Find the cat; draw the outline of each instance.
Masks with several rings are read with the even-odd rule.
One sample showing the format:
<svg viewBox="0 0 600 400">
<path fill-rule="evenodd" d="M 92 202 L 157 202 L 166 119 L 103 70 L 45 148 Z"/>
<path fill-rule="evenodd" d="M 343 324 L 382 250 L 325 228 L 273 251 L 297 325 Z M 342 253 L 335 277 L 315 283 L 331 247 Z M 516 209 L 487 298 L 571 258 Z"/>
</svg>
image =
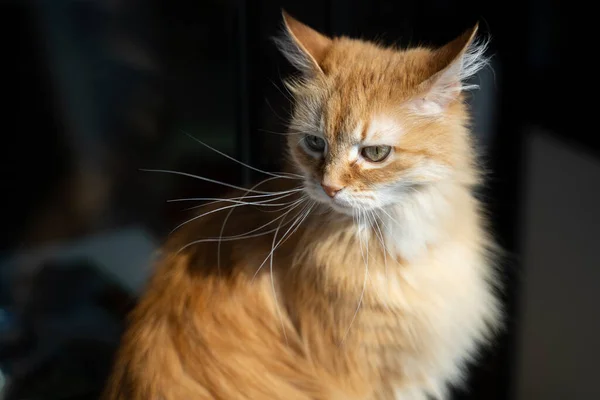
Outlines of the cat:
<svg viewBox="0 0 600 400">
<path fill-rule="evenodd" d="M 256 170 L 269 176 L 250 189 L 238 188 L 226 199 L 209 203 L 205 211 L 178 227 L 165 244 L 155 272 L 130 318 L 106 390 L 104 399 L 447 399 L 451 388 L 464 382 L 466 368 L 484 346 L 490 346 L 503 322 L 495 242 L 489 232 L 483 208 L 472 192 L 483 181 L 469 130 L 469 114 L 465 100 L 469 79 L 485 65 L 485 43 L 477 39 L 477 25 L 442 47 L 398 49 L 346 37 L 329 38 L 283 12 L 284 34 L 276 41 L 285 56 L 300 72 L 285 83 L 295 103 L 287 137 L 286 171 L 277 173 Z"/>
</svg>

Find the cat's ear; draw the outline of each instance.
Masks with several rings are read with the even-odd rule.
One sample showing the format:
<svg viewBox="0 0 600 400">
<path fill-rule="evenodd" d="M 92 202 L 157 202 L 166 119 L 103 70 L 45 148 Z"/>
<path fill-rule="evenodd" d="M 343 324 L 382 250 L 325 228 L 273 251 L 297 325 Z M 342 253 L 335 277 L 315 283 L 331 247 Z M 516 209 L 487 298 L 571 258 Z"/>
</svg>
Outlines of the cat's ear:
<svg viewBox="0 0 600 400">
<path fill-rule="evenodd" d="M 420 95 L 415 105 L 422 111 L 426 113 L 438 113 L 442 111 L 452 102 L 457 99 L 460 93 L 478 87 L 475 85 L 466 83 L 480 70 L 488 64 L 485 55 L 488 42 L 476 40 L 478 24 L 442 47 L 433 52 L 433 61 L 442 68 L 438 72 L 422 83 L 419 91 Z"/>
<path fill-rule="evenodd" d="M 290 16 L 285 10 L 281 10 L 285 27 L 284 34 L 280 37 L 275 39 L 279 48 L 291 64 L 305 74 L 312 75 L 323 72 L 321 64 L 332 42 L 330 38 L 318 32 Z"/>
</svg>

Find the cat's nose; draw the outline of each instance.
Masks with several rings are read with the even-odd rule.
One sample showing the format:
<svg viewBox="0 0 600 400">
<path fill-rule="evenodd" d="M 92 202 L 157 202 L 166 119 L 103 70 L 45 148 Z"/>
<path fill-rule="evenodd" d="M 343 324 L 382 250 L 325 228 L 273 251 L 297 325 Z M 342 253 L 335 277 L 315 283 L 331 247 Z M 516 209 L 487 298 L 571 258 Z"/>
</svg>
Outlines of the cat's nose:
<svg viewBox="0 0 600 400">
<path fill-rule="evenodd" d="M 328 196 L 332 198 L 343 188 L 339 186 L 336 186 L 328 185 L 322 182 L 321 185 L 323 189 Z"/>
</svg>

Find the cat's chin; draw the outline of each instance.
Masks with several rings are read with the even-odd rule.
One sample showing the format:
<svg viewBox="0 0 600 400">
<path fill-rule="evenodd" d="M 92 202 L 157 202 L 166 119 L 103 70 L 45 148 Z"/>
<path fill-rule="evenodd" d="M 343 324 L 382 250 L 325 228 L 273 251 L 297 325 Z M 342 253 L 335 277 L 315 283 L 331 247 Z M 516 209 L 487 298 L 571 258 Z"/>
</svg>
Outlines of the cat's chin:
<svg viewBox="0 0 600 400">
<path fill-rule="evenodd" d="M 331 199 L 325 196 L 321 197 L 317 195 L 315 199 L 315 197 L 312 198 L 320 204 L 322 208 L 331 211 L 347 216 L 352 217 L 356 214 L 356 208 L 350 205 L 349 203 L 335 199 Z"/>
<path fill-rule="evenodd" d="M 338 213 L 351 217 L 355 215 L 355 210 L 353 207 L 340 204 L 337 203 L 333 201 L 330 201 L 326 206 L 330 208 L 332 210 Z"/>
</svg>

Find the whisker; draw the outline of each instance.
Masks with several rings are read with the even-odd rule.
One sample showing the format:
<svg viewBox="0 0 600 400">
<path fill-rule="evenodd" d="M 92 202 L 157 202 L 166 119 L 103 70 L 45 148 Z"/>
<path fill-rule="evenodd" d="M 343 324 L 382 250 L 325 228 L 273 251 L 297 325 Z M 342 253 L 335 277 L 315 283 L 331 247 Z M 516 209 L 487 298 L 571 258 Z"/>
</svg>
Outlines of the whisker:
<svg viewBox="0 0 600 400">
<path fill-rule="evenodd" d="M 265 194 L 279 193 L 280 192 L 275 192 L 255 190 L 254 189 L 250 190 L 246 188 L 226 183 L 212 179 L 204 177 L 182 172 L 169 170 L 157 169 L 140 169 L 140 171 L 147 172 L 152 172 L 165 173 L 177 175 L 184 176 L 204 181 L 211 183 L 217 184 L 242 191 L 248 191 L 252 193 Z M 282 177 L 274 177 L 273 179 Z M 266 181 L 260 182 L 262 183 Z"/>
<path fill-rule="evenodd" d="M 290 96 L 294 97 L 291 95 L 291 92 L 289 95 L 283 92 L 279 86 L 276 83 L 269 79 L 270 83 L 283 95 L 288 102 L 293 103 L 293 100 Z M 288 92 L 289 94 L 289 91 Z"/>
<path fill-rule="evenodd" d="M 234 204 L 232 205 L 225 206 L 214 210 L 209 211 L 200 215 L 194 217 L 176 226 L 170 233 L 171 234 L 183 226 L 189 223 L 208 215 L 228 209 L 244 206 L 246 204 Z"/>
<path fill-rule="evenodd" d="M 311 134 L 315 132 L 307 131 L 294 131 L 290 130 L 286 132 L 278 132 L 262 129 L 258 129 L 258 130 L 266 133 L 284 136 L 297 135 L 302 135 Z"/>
<path fill-rule="evenodd" d="M 386 286 L 386 296 L 389 298 L 388 294 L 389 292 L 387 284 L 388 280 L 387 257 L 388 250 L 385 245 L 385 241 L 381 230 L 377 221 L 377 217 L 374 211 L 370 210 L 369 212 L 376 227 L 375 234 L 378 238 L 382 247 L 384 258 L 384 270 Z M 388 311 L 390 308 L 386 301 L 383 302 Z"/>
<path fill-rule="evenodd" d="M 287 179 L 298 179 L 302 178 L 300 175 L 282 172 L 276 173 L 265 171 L 255 167 L 251 166 L 228 155 L 214 148 L 209 145 L 198 139 L 192 135 L 184 131 L 181 131 L 186 135 L 200 144 L 228 159 L 237 163 L 250 169 L 270 176 Z"/>
<path fill-rule="evenodd" d="M 246 197 L 242 196 L 243 197 L 231 198 L 222 198 L 224 199 L 215 198 L 214 201 L 186 208 L 183 210 L 190 210 L 200 208 L 219 203 L 226 202 L 233 203 L 238 202 L 242 202 L 241 199 L 248 198 L 251 196 Z M 265 205 L 273 201 L 279 200 L 302 191 L 301 189 L 296 192 L 290 193 L 283 196 L 266 200 L 255 202 L 244 202 L 250 205 L 255 205 L 259 206 L 261 205 Z M 205 200 L 214 200 L 211 198 L 193 198 L 188 199 L 177 199 L 173 201 L 189 201 L 196 200 L 200 201 Z M 281 203 L 276 205 L 281 205 L 290 204 L 288 203 Z"/>
<path fill-rule="evenodd" d="M 264 213 L 276 213 L 280 211 L 281 211 L 287 207 L 281 207 L 283 208 L 275 209 L 264 209 L 258 210 Z"/>
<path fill-rule="evenodd" d="M 367 239 L 366 254 L 366 258 L 363 256 L 365 263 L 365 273 L 362 291 L 361 292 L 356 310 L 345 333 L 339 346 L 342 346 L 347 337 L 360 309 L 363 302 L 364 296 L 366 289 L 367 280 L 368 276 L 368 237 Z M 361 251 L 362 255 L 362 240 L 360 236 L 359 236 Z M 360 219 L 361 212 L 358 208 L 359 218 Z M 360 235 L 360 230 L 358 234 Z"/>
<path fill-rule="evenodd" d="M 289 345 L 284 323 L 277 297 L 273 272 L 273 267 L 274 251 L 278 248 L 280 244 L 286 237 L 287 232 L 283 236 L 280 242 L 274 247 L 273 246 L 277 237 L 277 232 L 276 232 L 273 239 L 272 244 L 272 249 L 270 255 L 270 273 L 272 290 L 276 307 L 277 312 L 280 320 L 283 332 L 287 344 Z M 311 211 L 312 207 L 311 205 L 302 218 L 296 225 L 296 227 L 288 237 L 291 237 Z"/>
<path fill-rule="evenodd" d="M 387 279 L 387 249 L 385 245 L 383 235 L 381 230 L 377 221 L 377 218 L 373 211 L 369 211 L 369 212 L 377 230 L 376 229 L 375 233 L 379 240 L 381 244 L 384 251 L 384 261 L 385 273 Z"/>
<path fill-rule="evenodd" d="M 285 126 L 289 125 L 291 118 L 292 120 L 292 115 L 288 112 L 287 111 L 288 117 L 288 119 L 281 117 L 281 115 L 275 110 L 271 104 L 268 99 L 265 99 L 265 102 L 275 117 L 276 116 Z"/>
<path fill-rule="evenodd" d="M 397 265 L 401 265 L 396 258 L 392 252 L 384 245 L 384 247 L 387 252 L 387 254 L 389 254 L 391 258 Z M 389 228 L 384 219 L 382 219 L 380 220 L 384 227 L 389 229 Z M 381 208 L 377 209 L 380 211 L 383 211 L 388 217 L 392 218 L 386 211 Z M 397 223 L 398 222 L 394 220 L 394 222 L 395 222 Z"/>
<path fill-rule="evenodd" d="M 177 253 L 179 253 L 191 246 L 202 243 L 219 242 L 221 241 L 226 242 L 230 242 L 236 240 L 240 240 L 249 239 L 261 236 L 263 236 L 276 231 L 276 229 L 272 229 L 267 231 L 251 235 L 249 234 L 259 230 L 271 224 L 281 218 L 285 217 L 289 213 L 285 213 L 287 214 L 282 215 L 267 223 L 249 231 L 238 235 L 226 236 L 212 237 L 195 240 L 187 244 L 178 250 Z M 298 202 L 290 211 L 301 205 Z M 286 226 L 293 221 L 289 221 L 280 226 Z"/>
<path fill-rule="evenodd" d="M 398 221 L 389 214 L 384 208 L 380 208 L 379 210 L 386 214 L 390 219 L 398 225 L 401 225 Z"/>
<path fill-rule="evenodd" d="M 173 229 L 170 233 L 171 234 L 183 226 L 187 224 L 203 217 L 211 214 L 229 209 L 250 205 L 256 205 L 256 203 L 252 203 L 238 202 L 242 204 L 235 204 L 221 207 L 217 209 L 213 210 L 207 212 L 194 217 L 180 224 Z M 262 207 L 273 206 L 279 207 L 281 205 L 287 205 L 294 204 L 293 203 L 269 204 L 258 204 Z"/>
<path fill-rule="evenodd" d="M 367 237 L 366 240 L 366 252 L 367 264 L 366 269 L 367 267 L 367 275 L 368 273 L 368 268 L 369 250 L 369 237 Z M 367 217 L 366 219 L 366 212 L 365 214 L 365 218 L 367 222 L 368 224 L 369 222 Z M 364 208 L 363 211 L 364 213 Z M 364 289 L 363 290 L 364 292 Z"/>
<path fill-rule="evenodd" d="M 274 192 L 270 194 L 243 196 L 234 197 L 219 199 L 221 198 L 184 198 L 170 199 L 166 202 L 174 202 L 197 201 L 204 201 L 213 200 L 217 201 L 224 200 L 238 200 L 256 198 L 272 197 L 278 195 L 287 193 L 286 196 L 288 196 L 295 193 L 300 192 L 304 190 L 303 188 L 299 188 L 290 190 L 278 192 Z M 273 201 L 272 200 L 264 200 L 267 201 Z"/>
<path fill-rule="evenodd" d="M 288 340 L 284 322 L 279 308 L 278 303 L 277 295 L 275 287 L 273 274 L 272 270 L 274 253 L 275 247 L 275 242 L 277 238 L 278 233 L 281 227 L 283 219 L 279 224 L 274 233 L 271 247 L 270 258 L 271 258 L 270 263 L 270 274 L 272 293 L 274 297 L 274 301 L 276 306 L 276 310 L 287 345 L 289 346 L 289 342 Z M 264 263 L 264 260 L 263 262 L 254 275 L 253 280 L 256 275 Z M 269 257 L 267 255 L 267 260 Z M 293 223 L 291 226 L 293 227 Z"/>
<path fill-rule="evenodd" d="M 234 210 L 233 207 L 227 214 L 222 224 L 221 230 L 220 231 L 219 236 L 222 237 L 226 224 L 232 214 Z M 221 248 L 221 242 L 220 240 L 217 246 L 217 268 L 220 275 Z M 260 182 L 245 192 L 242 198 L 245 196 L 249 196 L 247 195 L 258 186 L 262 183 Z M 269 178 L 261 182 L 263 183 L 272 180 L 277 178 Z"/>
<path fill-rule="evenodd" d="M 286 238 L 287 235 L 288 239 L 298 228 L 311 211 L 312 205 L 300 219 L 300 214 L 302 214 L 308 205 L 306 205 L 294 218 L 293 223 L 283 235 L 281 239 L 275 244 L 279 230 L 281 229 L 284 218 L 279 224 L 275 232 L 272 243 L 272 249 L 255 273 L 252 280 L 254 280 L 259 272 L 266 262 L 270 257 L 270 273 L 272 289 L 277 312 L 280 320 L 283 333 L 287 343 L 289 344 L 285 327 L 278 302 L 274 279 L 273 272 L 273 260 L 275 251 Z M 296 228 L 288 236 L 288 234 L 296 225 Z M 290 210 L 285 215 L 289 214 Z"/>
<path fill-rule="evenodd" d="M 306 208 L 309 207 L 308 203 L 300 212 L 297 216 L 304 213 L 304 217 L 298 218 L 295 217 L 296 219 L 292 225 L 288 229 L 284 234 L 282 238 L 267 256 L 258 268 L 253 277 L 254 280 L 257 275 L 269 258 L 284 240 L 292 236 L 296 231 L 300 225 L 308 215 L 308 213 L 305 213 Z M 286 236 L 295 226 L 295 228 L 287 238 Z M 309 211 L 314 207 L 314 202 L 310 206 Z"/>
<path fill-rule="evenodd" d="M 223 237 L 226 238 L 231 238 L 242 237 L 245 235 L 258 231 L 263 228 L 269 225 L 286 216 L 289 213 L 285 213 L 278 217 L 277 217 L 270 221 L 264 224 L 257 228 L 255 228 L 242 234 L 232 236 L 228 237 Z M 285 209 L 290 208 L 290 212 L 292 211 L 299 206 L 304 200 L 305 202 L 305 198 L 304 197 L 294 202 L 287 207 L 282 208 Z M 284 226 L 288 223 L 291 221 L 288 221 Z M 275 230 L 272 230 L 268 232 L 272 232 Z"/>
<path fill-rule="evenodd" d="M 268 200 L 257 202 L 249 202 L 240 200 L 224 198 L 197 198 L 196 200 L 202 201 L 209 200 L 213 200 L 209 203 L 195 206 L 186 209 L 189 210 L 206 206 L 213 204 L 220 203 L 231 203 L 247 205 L 254 205 L 264 207 L 272 207 L 290 204 L 290 202 L 284 203 L 270 203 L 273 201 L 279 200 L 289 196 L 290 195 L 282 196 Z M 190 200 L 192 199 L 182 199 L 182 201 Z"/>
<path fill-rule="evenodd" d="M 204 238 L 193 241 L 180 248 L 177 253 L 182 251 L 189 247 L 197 244 L 209 242 L 228 241 L 241 240 L 253 238 L 275 232 L 276 229 L 273 229 L 255 234 L 252 233 L 259 231 L 264 228 L 280 219 L 285 217 L 288 213 L 286 213 L 264 224 L 259 227 L 243 233 L 236 235 L 227 236 L 211 237 Z M 306 199 L 302 198 L 293 204 L 288 207 L 290 212 L 299 206 Z M 285 226 L 293 221 L 288 221 L 281 226 Z"/>
<path fill-rule="evenodd" d="M 177 251 L 180 252 L 189 247 L 196 244 L 208 242 L 227 241 L 242 240 L 257 237 L 271 233 L 275 232 L 277 230 L 276 228 L 263 232 L 252 234 L 286 216 L 292 211 L 299 206 L 304 199 L 302 199 L 296 202 L 298 204 L 292 204 L 290 210 L 284 214 L 264 224 L 259 227 L 243 233 L 236 235 L 228 236 L 210 237 L 196 240 L 187 244 Z M 281 227 L 285 226 L 291 223 L 293 221 L 291 220 L 282 224 Z"/>
<path fill-rule="evenodd" d="M 277 229 L 272 229 L 270 230 L 250 235 L 238 235 L 227 237 L 229 236 L 221 237 L 212 237 L 200 239 L 191 242 L 182 247 L 178 252 L 180 252 L 193 245 L 204 243 L 217 242 L 221 241 L 226 242 L 231 241 L 248 239 L 262 236 L 273 232 Z"/>
</svg>

